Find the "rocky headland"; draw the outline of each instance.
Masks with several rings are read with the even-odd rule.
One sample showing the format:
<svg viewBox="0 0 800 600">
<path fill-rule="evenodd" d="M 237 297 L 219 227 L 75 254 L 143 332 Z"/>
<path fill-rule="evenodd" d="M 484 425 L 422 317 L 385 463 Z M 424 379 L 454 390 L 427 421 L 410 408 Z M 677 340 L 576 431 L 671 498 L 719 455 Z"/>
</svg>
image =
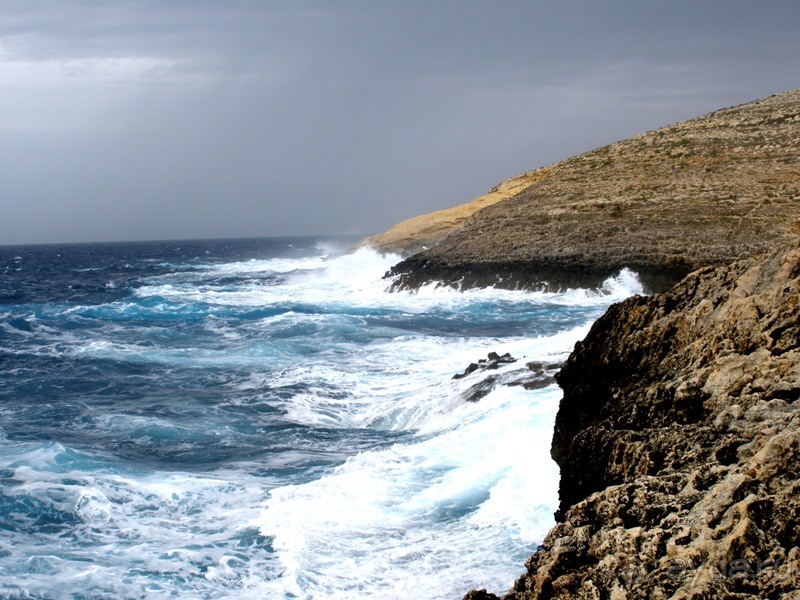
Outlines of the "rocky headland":
<svg viewBox="0 0 800 600">
<path fill-rule="evenodd" d="M 651 290 L 662 291 L 695 269 L 758 254 L 794 238 L 800 217 L 800 90 L 794 90 L 648 132 L 513 178 L 495 188 L 492 203 L 477 202 L 413 219 L 365 242 L 377 248 L 407 255 L 420 248 L 427 247 L 395 266 L 391 274 L 398 288 L 415 287 L 433 281 L 462 286 L 498 285 L 504 287 L 596 285 L 625 265 L 639 272 Z"/>
<path fill-rule="evenodd" d="M 390 275 L 399 289 L 435 281 L 460 286 L 491 285 L 522 287 L 595 285 L 624 266 L 638 270 L 657 296 L 636 296 L 610 307 L 554 376 L 563 390 L 550 453 L 561 469 L 557 523 L 525 565 L 526 571 L 502 598 L 508 600 L 555 598 L 800 598 L 800 202 L 800 91 L 792 91 L 650 132 L 520 176 L 516 192 L 449 221 L 436 217 L 436 232 L 420 227 L 412 245 L 370 243 L 385 251 L 406 252 L 428 247 L 397 265 Z M 513 358 L 490 355 L 455 377 L 472 377 Z M 473 589 L 465 599 L 496 600 L 498 595 Z M 531 382 L 552 376 L 529 365 Z M 475 383 L 468 400 L 479 400 L 485 390 Z M 423 215 L 414 226 L 429 222 Z"/>
</svg>

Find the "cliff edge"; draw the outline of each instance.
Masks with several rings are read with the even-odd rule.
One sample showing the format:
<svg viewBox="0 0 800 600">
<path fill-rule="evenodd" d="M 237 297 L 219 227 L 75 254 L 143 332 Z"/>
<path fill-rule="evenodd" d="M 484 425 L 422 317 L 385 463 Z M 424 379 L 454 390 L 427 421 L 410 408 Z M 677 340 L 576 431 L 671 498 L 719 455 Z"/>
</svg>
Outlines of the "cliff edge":
<svg viewBox="0 0 800 600">
<path fill-rule="evenodd" d="M 665 290 L 694 269 L 709 265 L 719 265 L 765 252 L 792 239 L 800 217 L 800 89 L 716 112 L 621 141 L 510 180 L 505 193 L 486 203 L 470 204 L 408 221 L 383 236 L 370 237 L 366 242 L 384 251 L 408 252 L 422 241 L 429 248 L 406 259 L 391 270 L 397 288 L 414 288 L 434 280 L 455 285 L 496 285 L 507 287 L 594 285 L 626 266 L 638 271 L 653 291 Z"/>
<path fill-rule="evenodd" d="M 526 564 L 527 571 L 504 598 L 508 600 L 551 598 L 800 598 L 800 397 L 800 247 L 796 242 L 762 259 L 700 269 L 665 293 L 652 297 L 636 296 L 613 306 L 598 320 L 556 376 L 565 393 L 559 409 L 551 452 L 561 469 L 559 522 Z M 473 600 L 496 598 L 482 590 L 466 595 Z"/>
</svg>

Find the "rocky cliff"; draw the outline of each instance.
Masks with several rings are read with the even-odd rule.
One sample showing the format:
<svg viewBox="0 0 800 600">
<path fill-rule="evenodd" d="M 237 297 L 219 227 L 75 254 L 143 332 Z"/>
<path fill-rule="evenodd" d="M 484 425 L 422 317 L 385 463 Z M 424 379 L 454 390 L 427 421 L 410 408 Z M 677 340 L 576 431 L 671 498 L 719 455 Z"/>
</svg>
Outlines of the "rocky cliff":
<svg viewBox="0 0 800 600">
<path fill-rule="evenodd" d="M 796 242 L 760 260 L 749 260 L 694 272 L 669 291 L 653 297 L 633 297 L 614 306 L 598 320 L 556 377 L 564 392 L 556 423 L 551 453 L 561 469 L 559 522 L 526 564 L 527 571 L 504 598 L 510 600 L 552 598 L 800 598 L 800 342 L 800 247 Z M 475 600 L 497 598 L 493 594 L 473 590 L 467 597 Z"/>
<path fill-rule="evenodd" d="M 414 219 L 367 241 L 384 251 L 406 252 L 436 244 L 395 266 L 396 287 L 414 287 L 433 280 L 470 285 L 535 286 L 547 281 L 552 285 L 595 285 L 625 265 L 638 271 L 653 290 L 664 290 L 689 272 L 702 266 L 723 264 L 765 251 L 792 238 L 800 217 L 800 89 L 716 112 L 618 142 L 511 180 L 487 203 L 478 202 Z"/>
</svg>

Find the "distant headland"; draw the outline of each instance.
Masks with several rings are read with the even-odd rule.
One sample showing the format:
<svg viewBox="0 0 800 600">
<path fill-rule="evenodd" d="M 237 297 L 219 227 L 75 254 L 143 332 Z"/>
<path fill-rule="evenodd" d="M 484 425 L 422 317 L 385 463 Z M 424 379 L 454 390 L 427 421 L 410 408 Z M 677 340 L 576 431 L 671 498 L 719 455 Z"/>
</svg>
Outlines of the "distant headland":
<svg viewBox="0 0 800 600">
<path fill-rule="evenodd" d="M 540 287 L 595 284 L 624 266 L 639 271 L 657 296 L 635 296 L 611 307 L 574 351 L 556 378 L 564 391 L 550 452 L 561 468 L 558 521 L 504 599 L 781 597 L 800 590 L 800 247 L 800 90 L 794 90 L 649 132 L 510 179 L 474 202 L 410 220 L 363 242 L 380 250 L 406 253 L 407 258 L 392 270 L 396 287 L 411 288 L 433 281 L 462 286 Z M 482 600 L 499 598 L 484 590 L 473 590 L 464 598 Z"/>
<path fill-rule="evenodd" d="M 504 287 L 595 285 L 625 266 L 638 271 L 653 290 L 664 290 L 694 269 L 756 255 L 795 238 L 800 228 L 800 90 L 793 90 L 639 135 L 506 180 L 485 195 L 460 206 L 413 218 L 361 242 L 384 252 L 397 252 L 407 257 L 393 269 L 399 287 L 415 287 L 431 281 L 470 286 L 497 285 Z"/>
</svg>

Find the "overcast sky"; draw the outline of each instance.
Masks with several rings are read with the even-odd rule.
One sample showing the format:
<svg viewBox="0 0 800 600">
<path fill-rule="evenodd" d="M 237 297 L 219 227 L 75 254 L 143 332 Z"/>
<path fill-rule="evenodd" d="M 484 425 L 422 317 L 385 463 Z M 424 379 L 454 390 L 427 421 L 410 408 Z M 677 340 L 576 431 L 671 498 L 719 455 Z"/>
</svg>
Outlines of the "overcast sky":
<svg viewBox="0 0 800 600">
<path fill-rule="evenodd" d="M 405 218 L 468 201 L 508 177 L 650 129 L 800 86 L 800 3 L 796 1 L 681 0 L 441 1 L 352 2 L 153 0 L 77 1 L 0 0 L 0 244 L 320 234 L 359 234 L 380 231 Z"/>
</svg>

